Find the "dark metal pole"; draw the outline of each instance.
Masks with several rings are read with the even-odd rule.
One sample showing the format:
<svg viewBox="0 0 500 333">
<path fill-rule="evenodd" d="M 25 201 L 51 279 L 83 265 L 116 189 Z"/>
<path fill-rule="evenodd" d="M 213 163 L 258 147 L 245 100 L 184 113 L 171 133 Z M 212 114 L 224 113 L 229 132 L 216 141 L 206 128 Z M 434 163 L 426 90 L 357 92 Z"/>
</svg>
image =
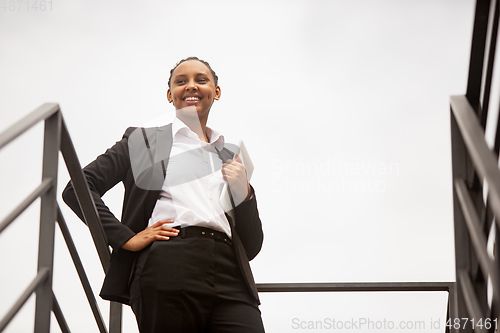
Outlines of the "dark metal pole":
<svg viewBox="0 0 500 333">
<path fill-rule="evenodd" d="M 479 105 L 482 79 L 483 75 L 483 68 L 485 52 L 487 29 L 490 6 L 490 0 L 477 0 L 476 5 L 474 24 L 470 59 L 469 72 L 466 96 L 477 114 L 479 110 Z"/>
<path fill-rule="evenodd" d="M 86 274 L 82 263 L 66 223 L 60 210 L 58 206 L 58 224 L 66 244 L 79 277 L 82 286 L 95 319 L 99 332 L 104 333 L 108 332 L 103 319 L 98 305 L 91 287 L 90 283 Z"/>
<path fill-rule="evenodd" d="M 57 204 L 56 200 L 58 160 L 61 130 L 61 112 L 57 112 L 45 120 L 42 181 L 48 179 L 52 179 L 52 187 L 45 193 L 41 197 L 40 229 L 39 236 L 38 272 L 48 268 L 49 276 L 36 290 L 35 327 L 35 332 L 40 333 L 48 333 L 50 329 L 51 310 L 53 305 L 52 281 L 53 271 L 54 242 L 55 224 L 57 213 Z"/>
<path fill-rule="evenodd" d="M 87 183 L 84 175 L 74 147 L 63 119 L 62 121 L 62 127 L 61 152 L 73 184 L 77 198 L 81 208 L 85 221 L 89 228 L 104 271 L 106 272 L 110 263 L 110 252 L 101 222 Z"/>
<path fill-rule="evenodd" d="M 122 331 L 122 304 L 120 303 L 114 302 L 110 302 L 110 308 L 109 329 L 109 333 L 121 333 Z"/>
<path fill-rule="evenodd" d="M 456 292 L 457 287 L 457 283 L 455 282 L 450 284 L 449 294 L 448 305 L 448 310 L 449 318 L 446 320 L 450 319 L 451 323 L 454 319 L 455 318 L 459 318 L 458 313 L 457 290 Z M 454 328 L 453 325 L 450 331 L 454 333 L 458 333 L 460 329 Z"/>
<path fill-rule="evenodd" d="M 61 309 L 56 298 L 54 294 L 53 295 L 53 309 L 52 309 L 60 328 L 63 333 L 70 333 L 70 330 L 68 325 L 65 319 Z"/>
<path fill-rule="evenodd" d="M 489 22 L 487 31 L 488 41 L 487 64 L 483 88 L 482 107 L 479 113 L 479 117 L 482 128 L 485 129 L 489 106 L 490 97 L 494 63 L 498 30 L 499 18 L 499 0 L 492 0 L 490 5 L 489 16 Z"/>
<path fill-rule="evenodd" d="M 463 292 L 458 277 L 458 272 L 461 270 L 469 271 L 471 265 L 470 260 L 471 245 L 468 235 L 464 217 L 462 213 L 455 186 L 452 186 L 453 194 L 453 204 L 455 247 L 456 284 L 454 304 L 450 298 L 450 308 L 456 310 L 455 314 L 450 312 L 451 323 L 456 318 L 468 318 Z M 451 118 L 452 167 L 453 179 L 463 179 L 467 180 L 468 171 L 473 168 L 467 153 L 465 145 L 458 125 L 452 109 Z M 468 326 L 464 332 L 472 332 Z"/>
</svg>

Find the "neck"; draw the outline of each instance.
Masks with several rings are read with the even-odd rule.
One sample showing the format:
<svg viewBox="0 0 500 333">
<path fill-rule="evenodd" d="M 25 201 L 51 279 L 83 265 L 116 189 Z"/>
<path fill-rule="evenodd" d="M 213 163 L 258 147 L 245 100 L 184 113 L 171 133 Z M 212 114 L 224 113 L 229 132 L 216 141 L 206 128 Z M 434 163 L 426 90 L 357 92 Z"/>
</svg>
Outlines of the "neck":
<svg viewBox="0 0 500 333">
<path fill-rule="evenodd" d="M 190 128 L 190 130 L 197 134 L 200 140 L 204 142 L 209 142 L 206 130 L 206 124 L 208 119 L 205 117 L 198 117 L 198 114 L 192 115 L 187 115 L 180 112 L 176 113 L 178 119 L 180 119 L 184 124 Z"/>
</svg>

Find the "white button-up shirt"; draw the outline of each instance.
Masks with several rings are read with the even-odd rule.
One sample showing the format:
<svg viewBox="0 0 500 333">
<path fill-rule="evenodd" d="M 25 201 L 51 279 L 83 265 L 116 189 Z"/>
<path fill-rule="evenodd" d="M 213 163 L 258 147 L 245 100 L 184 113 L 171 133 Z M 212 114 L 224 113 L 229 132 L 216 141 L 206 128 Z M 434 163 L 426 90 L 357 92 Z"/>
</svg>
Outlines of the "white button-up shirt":
<svg viewBox="0 0 500 333">
<path fill-rule="evenodd" d="M 222 177 L 221 167 L 222 163 L 215 149 L 221 150 L 224 146 L 224 137 L 215 131 L 207 127 L 207 136 L 211 142 L 206 143 L 200 140 L 197 134 L 192 131 L 181 120 L 175 118 L 172 125 L 173 142 L 164 183 L 148 224 L 150 226 L 161 220 L 171 219 L 175 221 L 166 225 L 174 227 L 199 226 L 206 227 L 226 233 L 231 238 L 231 231 L 221 203 L 222 193 L 225 183 Z"/>
</svg>

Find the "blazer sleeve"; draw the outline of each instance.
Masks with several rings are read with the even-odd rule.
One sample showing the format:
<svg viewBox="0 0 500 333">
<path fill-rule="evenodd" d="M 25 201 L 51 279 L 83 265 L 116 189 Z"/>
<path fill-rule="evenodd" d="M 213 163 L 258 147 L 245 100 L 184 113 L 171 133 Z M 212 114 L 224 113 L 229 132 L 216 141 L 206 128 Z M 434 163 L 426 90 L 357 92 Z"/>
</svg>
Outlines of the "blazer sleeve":
<svg viewBox="0 0 500 333">
<path fill-rule="evenodd" d="M 236 231 L 242 242 L 249 260 L 251 260 L 260 252 L 263 241 L 263 233 L 261 221 L 259 215 L 255 193 L 253 187 L 251 187 L 251 198 L 239 204 L 235 209 L 235 217 L 236 221 L 235 226 Z"/>
<path fill-rule="evenodd" d="M 130 162 L 128 148 L 128 136 L 132 133 L 135 128 L 128 128 L 121 140 L 117 142 L 103 154 L 99 156 L 92 162 L 82 169 L 94 201 L 109 245 L 116 251 L 135 234 L 131 229 L 119 221 L 104 203 L 101 197 L 110 189 L 120 182 L 124 180 L 130 168 Z M 62 194 L 63 200 L 78 216 L 83 222 L 84 220 L 74 189 L 70 180 L 67 185 Z"/>
</svg>

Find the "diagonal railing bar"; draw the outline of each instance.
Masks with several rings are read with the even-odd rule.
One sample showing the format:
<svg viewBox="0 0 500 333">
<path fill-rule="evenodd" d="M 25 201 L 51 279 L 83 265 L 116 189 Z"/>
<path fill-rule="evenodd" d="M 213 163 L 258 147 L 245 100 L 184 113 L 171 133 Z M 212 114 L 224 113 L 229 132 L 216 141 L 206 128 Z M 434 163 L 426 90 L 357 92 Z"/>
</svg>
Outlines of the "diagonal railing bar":
<svg viewBox="0 0 500 333">
<path fill-rule="evenodd" d="M 83 173 L 73 144 L 64 120 L 62 121 L 61 143 L 61 152 L 71 179 L 82 213 L 89 228 L 103 268 L 106 273 L 110 262 L 110 252 L 101 222 L 93 199 L 90 193 L 86 179 Z"/>
<path fill-rule="evenodd" d="M 498 158 L 500 150 L 500 130 L 497 129 L 500 129 L 500 117 L 498 117 L 497 120 L 496 127 L 497 131 L 495 135 L 494 141 L 494 145 L 493 152 L 496 154 L 497 158 Z M 497 106 L 498 108 L 498 105 Z"/>
<path fill-rule="evenodd" d="M 483 179 L 487 180 L 489 188 L 489 196 L 492 210 L 496 216 L 500 216 L 500 170 L 498 169 L 497 162 L 490 150 L 484 138 L 484 132 L 481 127 L 472 107 L 465 96 L 452 96 L 450 99 L 451 105 L 451 109 L 454 115 L 471 160 L 479 176 Z M 497 223 L 500 225 L 499 219 L 496 219 Z"/>
<path fill-rule="evenodd" d="M 38 123 L 48 118 L 60 110 L 58 104 L 54 103 L 45 103 L 36 109 L 27 116 L 22 119 L 16 123 L 0 134 L 0 149 L 9 143 L 29 129 Z"/>
<path fill-rule="evenodd" d="M 490 12 L 487 33 L 487 40 L 490 42 L 486 44 L 487 48 L 484 53 L 487 54 L 487 65 L 485 68 L 484 82 L 482 82 L 483 89 L 482 90 L 483 95 L 482 98 L 482 102 L 479 117 L 482 128 L 485 129 L 489 107 L 491 88 L 493 73 L 494 63 L 496 48 L 499 19 L 499 0 L 491 0 L 490 7 Z"/>
<path fill-rule="evenodd" d="M 0 233 L 7 227 L 28 207 L 38 198 L 52 187 L 52 179 L 46 179 L 30 194 L 26 198 L 8 215 L 0 222 Z"/>
<path fill-rule="evenodd" d="M 0 331 L 3 331 L 17 313 L 35 291 L 37 287 L 45 281 L 50 275 L 49 269 L 41 269 L 33 280 L 30 284 L 20 296 L 18 299 L 8 312 L 0 322 Z"/>
<path fill-rule="evenodd" d="M 70 330 L 68 325 L 65 319 L 61 309 L 57 300 L 55 296 L 55 294 L 53 294 L 53 301 L 52 310 L 54 314 L 60 328 L 63 333 L 70 333 Z"/>
<path fill-rule="evenodd" d="M 469 231 L 469 234 L 481 267 L 485 277 L 490 277 L 491 281 L 494 286 L 500 285 L 500 274 L 497 266 L 491 260 L 487 252 L 487 243 L 486 238 L 480 227 L 480 221 L 465 184 L 464 180 L 455 180 L 455 186 L 457 191 L 457 195 L 465 218 L 466 225 Z M 493 288 L 493 300 L 498 306 L 500 299 L 500 293 L 498 288 Z"/>
<path fill-rule="evenodd" d="M 482 313 L 480 305 L 475 294 L 473 286 L 467 271 L 465 270 L 460 270 L 456 279 L 460 281 L 460 285 L 463 293 L 466 306 L 469 315 L 468 318 L 475 318 L 476 320 L 480 318 L 485 318 Z M 473 330 L 477 333 L 487 333 L 487 330 L 482 327 L 475 325 Z"/>
<path fill-rule="evenodd" d="M 468 76 L 466 95 L 469 100 L 476 106 L 478 106 L 479 102 L 481 88 L 486 40 L 487 28 L 489 16 L 490 4 L 490 0 L 477 0 L 476 5 L 474 24 L 470 57 L 469 71 Z"/>
<path fill-rule="evenodd" d="M 107 272 L 110 262 L 110 251 L 98 213 L 80 164 L 66 125 L 62 118 L 61 141 L 60 149 L 70 176 L 76 195 L 78 201 L 86 223 L 88 226 L 101 262 L 104 272 Z M 121 332 L 122 313 L 122 304 L 110 301 L 110 318 L 109 327 L 110 333 L 117 333 Z"/>
<path fill-rule="evenodd" d="M 82 285 L 89 304 L 96 322 L 101 333 L 107 333 L 107 330 L 96 300 L 89 281 L 84 269 L 83 264 L 78 254 L 77 250 L 70 233 L 59 206 L 58 207 L 57 212 L 58 214 L 57 221 L 66 244 L 69 251 L 80 280 Z"/>
</svg>

